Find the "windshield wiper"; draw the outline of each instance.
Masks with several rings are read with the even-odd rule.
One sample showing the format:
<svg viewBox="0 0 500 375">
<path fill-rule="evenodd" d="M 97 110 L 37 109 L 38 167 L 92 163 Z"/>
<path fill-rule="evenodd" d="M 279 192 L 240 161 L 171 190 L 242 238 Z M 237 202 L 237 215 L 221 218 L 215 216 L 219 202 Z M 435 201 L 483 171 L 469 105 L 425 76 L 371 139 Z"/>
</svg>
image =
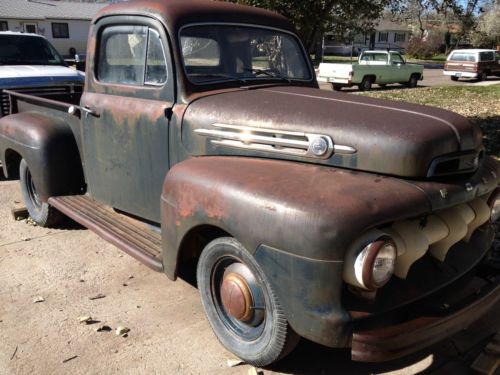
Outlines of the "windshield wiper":
<svg viewBox="0 0 500 375">
<path fill-rule="evenodd" d="M 224 78 L 237 81 L 243 84 L 246 84 L 246 80 L 239 77 L 221 73 L 192 73 L 187 75 L 190 77 L 213 78 Z"/>
<path fill-rule="evenodd" d="M 276 78 L 287 81 L 287 82 L 291 83 L 291 81 L 289 78 L 282 75 L 277 71 L 272 69 L 266 69 L 252 68 L 244 67 L 243 69 L 244 71 L 248 71 L 257 74 L 255 75 L 262 74 L 268 76 L 272 78 Z"/>
</svg>

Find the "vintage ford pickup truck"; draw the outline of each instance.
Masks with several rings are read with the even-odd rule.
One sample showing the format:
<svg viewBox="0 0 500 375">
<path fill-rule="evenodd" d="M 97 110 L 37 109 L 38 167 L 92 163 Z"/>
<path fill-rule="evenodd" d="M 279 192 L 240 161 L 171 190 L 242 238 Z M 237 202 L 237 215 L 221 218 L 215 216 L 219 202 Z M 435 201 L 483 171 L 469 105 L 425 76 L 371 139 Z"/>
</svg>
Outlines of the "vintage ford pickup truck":
<svg viewBox="0 0 500 375">
<path fill-rule="evenodd" d="M 498 216 L 500 165 L 485 154 L 480 130 L 458 114 L 433 108 L 320 91 L 310 61 L 291 24 L 283 17 L 264 10 L 221 2 L 173 1 L 137 1 L 112 5 L 98 12 L 91 25 L 85 86 L 79 106 L 11 91 L 12 114 L 0 119 L 0 155 L 6 176 L 19 179 L 27 210 L 39 225 L 55 225 L 63 212 L 150 267 L 174 280 L 179 276 L 197 286 L 209 322 L 222 345 L 249 363 L 262 367 L 290 353 L 300 336 L 332 348 L 350 348 L 355 361 L 385 361 L 419 350 L 466 327 L 500 300 L 500 272 L 493 267 L 491 245 L 495 233 L 491 222 Z"/>
</svg>

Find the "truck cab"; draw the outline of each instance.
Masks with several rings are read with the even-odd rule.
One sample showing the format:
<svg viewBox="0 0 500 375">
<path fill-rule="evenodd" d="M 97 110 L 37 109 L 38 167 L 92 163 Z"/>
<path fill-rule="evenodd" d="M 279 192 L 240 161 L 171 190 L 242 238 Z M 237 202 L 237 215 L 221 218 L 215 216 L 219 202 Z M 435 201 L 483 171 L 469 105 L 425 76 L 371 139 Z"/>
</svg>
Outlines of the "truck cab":
<svg viewBox="0 0 500 375">
<path fill-rule="evenodd" d="M 57 225 L 63 214 L 85 226 L 147 266 L 175 281 L 178 276 L 197 286 L 208 321 L 224 347 L 254 366 L 265 366 L 289 354 L 302 337 L 333 348 L 351 348 L 353 360 L 373 362 L 394 359 L 427 346 L 455 332 L 487 312 L 500 298 L 498 271 L 489 264 L 499 197 L 500 166 L 484 152 L 480 130 L 466 119 L 454 113 L 433 108 L 320 91 L 309 59 L 292 25 L 285 18 L 265 10 L 222 2 L 169 0 L 121 3 L 102 9 L 93 20 L 89 37 L 84 93 L 79 104 L 40 98 L 7 89 L 13 113 L 0 120 L 0 157 L 5 176 L 18 179 L 29 214 L 40 226 Z"/>
</svg>

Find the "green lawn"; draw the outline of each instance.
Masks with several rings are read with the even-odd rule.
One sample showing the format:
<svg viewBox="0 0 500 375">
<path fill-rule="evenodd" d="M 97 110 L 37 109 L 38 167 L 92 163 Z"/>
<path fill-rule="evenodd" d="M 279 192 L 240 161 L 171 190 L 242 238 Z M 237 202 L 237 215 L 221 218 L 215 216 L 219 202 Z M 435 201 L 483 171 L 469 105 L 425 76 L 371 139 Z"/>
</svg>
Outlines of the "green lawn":
<svg viewBox="0 0 500 375">
<path fill-rule="evenodd" d="M 460 86 L 438 87 L 429 87 L 413 89 L 402 89 L 372 92 L 364 92 L 360 94 L 372 97 L 408 102 L 439 107 L 456 112 L 468 118 L 473 122 L 479 125 L 483 131 L 484 135 L 484 141 L 487 153 L 500 160 L 500 84 L 490 86 Z"/>
</svg>

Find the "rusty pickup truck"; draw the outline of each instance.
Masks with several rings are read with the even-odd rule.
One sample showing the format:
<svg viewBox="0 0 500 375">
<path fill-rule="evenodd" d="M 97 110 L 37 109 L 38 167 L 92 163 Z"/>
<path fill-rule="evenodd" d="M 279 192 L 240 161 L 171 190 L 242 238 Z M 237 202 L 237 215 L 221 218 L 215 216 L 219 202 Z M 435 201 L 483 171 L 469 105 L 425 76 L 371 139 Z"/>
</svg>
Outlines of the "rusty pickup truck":
<svg viewBox="0 0 500 375">
<path fill-rule="evenodd" d="M 216 336 L 226 348 L 249 363 L 262 367 L 289 354 L 301 337 L 332 348 L 350 348 L 354 361 L 386 361 L 420 350 L 468 326 L 500 300 L 500 278 L 491 246 L 495 234 L 492 223 L 498 215 L 500 168 L 498 162 L 485 154 L 480 130 L 461 115 L 435 108 L 320 91 L 310 60 L 290 22 L 270 11 L 222 2 L 173 0 L 120 3 L 102 9 L 91 22 L 85 83 L 79 105 L 9 91 L 12 113 L 0 120 L 0 156 L 6 177 L 19 178 L 25 203 L 33 220 L 41 226 L 56 225 L 64 213 L 154 270 L 165 273 L 171 281 L 180 277 L 198 287 L 204 310 Z"/>
</svg>

